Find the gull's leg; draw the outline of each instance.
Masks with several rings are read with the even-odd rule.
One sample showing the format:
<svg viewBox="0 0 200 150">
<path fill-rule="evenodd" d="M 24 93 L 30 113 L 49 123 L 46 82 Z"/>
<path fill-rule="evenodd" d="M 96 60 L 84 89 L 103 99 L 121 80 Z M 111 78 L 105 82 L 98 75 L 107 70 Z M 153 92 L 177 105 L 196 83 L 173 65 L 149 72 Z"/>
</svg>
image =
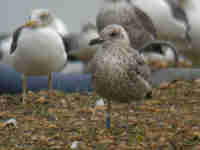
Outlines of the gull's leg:
<svg viewBox="0 0 200 150">
<path fill-rule="evenodd" d="M 109 130 L 110 128 L 111 116 L 110 111 L 111 113 L 111 102 L 112 101 L 108 100 L 108 103 L 106 115 L 106 126 Z"/>
<path fill-rule="evenodd" d="M 48 73 L 48 99 L 51 95 L 51 93 L 53 89 L 52 80 L 52 73 Z"/>
<path fill-rule="evenodd" d="M 52 73 L 48 73 L 48 89 L 50 92 L 53 88 L 52 83 Z"/>
<path fill-rule="evenodd" d="M 52 73 L 48 73 L 48 90 L 49 92 L 52 91 L 53 87 L 52 82 Z"/>
<path fill-rule="evenodd" d="M 127 111 L 126 116 L 127 128 L 128 131 L 128 121 L 129 117 L 128 119 L 129 115 L 129 109 L 130 103 L 127 103 Z"/>
<path fill-rule="evenodd" d="M 25 103 L 26 96 L 27 86 L 27 76 L 26 75 L 22 75 L 22 91 L 23 89 L 22 93 L 23 91 L 22 96 L 22 101 L 24 105 Z"/>
<path fill-rule="evenodd" d="M 129 117 L 128 119 L 129 115 L 130 103 L 128 101 L 127 105 L 127 109 L 126 118 L 127 126 L 126 124 L 126 128 L 127 142 L 128 145 L 128 131 L 129 127 L 128 129 L 129 124 L 128 126 L 129 120 L 128 122 Z"/>
</svg>

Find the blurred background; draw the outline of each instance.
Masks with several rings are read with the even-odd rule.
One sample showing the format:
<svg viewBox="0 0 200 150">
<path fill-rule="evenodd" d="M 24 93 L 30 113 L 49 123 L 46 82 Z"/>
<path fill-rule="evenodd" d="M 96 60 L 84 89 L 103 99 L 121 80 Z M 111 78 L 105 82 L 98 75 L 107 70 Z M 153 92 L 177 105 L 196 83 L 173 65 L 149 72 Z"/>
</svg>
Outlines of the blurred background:
<svg viewBox="0 0 200 150">
<path fill-rule="evenodd" d="M 72 0 L 61 0 L 57 1 L 49 0 L 28 0 L 30 1 L 24 0 L 17 1 L 11 0 L 5 0 L 1 2 L 0 8 L 1 10 L 0 17 L 1 19 L 0 32 L 11 32 L 19 26 L 24 23 L 30 13 L 32 9 L 41 8 L 47 8 L 56 14 L 57 17 L 61 18 L 68 28 L 68 32 L 79 32 L 82 25 L 89 20 L 95 22 L 95 17 L 98 11 L 100 6 L 101 0 L 88 0 L 84 1 Z M 169 33 L 169 39 L 177 45 L 178 49 L 193 61 L 193 66 L 200 66 L 200 58 L 199 60 L 200 52 L 199 50 L 200 46 L 200 41 L 199 43 L 200 34 L 199 29 L 200 21 L 198 21 L 198 13 L 200 13 L 199 4 L 199 0 L 187 0 L 184 5 L 185 12 L 188 16 L 190 25 L 192 29 L 190 35 L 191 33 L 193 48 L 191 49 L 187 49 L 187 43 L 183 40 L 179 38 L 182 33 L 183 35 L 183 29 L 180 24 L 177 23 L 171 16 L 169 6 L 166 5 L 165 1 L 161 0 L 134 0 L 139 6 L 141 8 L 150 16 L 154 23 L 159 33 L 165 36 Z M 180 40 L 177 43 L 176 38 Z"/>
<path fill-rule="evenodd" d="M 89 19 L 94 21 L 96 14 L 98 10 L 98 6 L 99 1 L 97 0 L 88 0 L 84 1 L 76 0 L 57 0 L 59 1 L 51 0 L 22 0 L 18 1 L 10 0 L 5 0 L 1 1 L 0 9 L 1 11 L 0 15 L 1 21 L 0 32 L 5 32 L 12 31 L 17 27 L 22 24 L 27 17 L 30 13 L 32 9 L 39 8 L 47 8 L 51 10 L 52 11 L 66 23 L 69 31 L 72 32 L 76 31 L 80 31 L 80 27 L 84 22 L 84 21 Z"/>
</svg>

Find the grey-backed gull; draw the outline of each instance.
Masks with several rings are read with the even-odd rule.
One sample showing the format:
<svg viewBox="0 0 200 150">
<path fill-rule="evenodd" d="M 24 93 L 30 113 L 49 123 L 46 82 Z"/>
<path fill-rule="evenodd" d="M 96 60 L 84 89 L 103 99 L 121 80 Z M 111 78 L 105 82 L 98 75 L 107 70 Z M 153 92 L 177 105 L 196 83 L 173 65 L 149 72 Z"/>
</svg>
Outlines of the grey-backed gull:
<svg viewBox="0 0 200 150">
<path fill-rule="evenodd" d="M 13 35 L 13 38 L 10 51 L 11 64 L 15 69 L 16 71 L 21 73 L 23 82 L 22 86 L 23 92 L 23 102 L 25 102 L 26 93 L 27 87 L 27 76 L 33 76 L 48 75 L 48 90 L 52 89 L 52 72 L 56 72 L 61 71 L 64 67 L 67 61 L 67 54 L 63 40 L 61 35 L 49 26 L 49 22 L 40 19 L 36 19 L 27 22 L 26 24 L 17 28 Z"/>
<path fill-rule="evenodd" d="M 49 10 L 47 9 L 35 9 L 31 11 L 31 15 L 28 17 L 28 21 L 35 20 L 41 20 L 39 21 L 44 22 L 49 25 L 48 26 L 56 31 L 63 36 L 64 36 L 68 33 L 66 25 L 57 17 Z M 3 33 L 1 34 L 0 35 L 0 55 L 2 55 L 2 58 L 1 56 L 0 61 L 1 63 L 10 64 L 10 58 L 9 53 L 11 45 L 13 39 L 12 38 L 12 33 Z"/>
</svg>

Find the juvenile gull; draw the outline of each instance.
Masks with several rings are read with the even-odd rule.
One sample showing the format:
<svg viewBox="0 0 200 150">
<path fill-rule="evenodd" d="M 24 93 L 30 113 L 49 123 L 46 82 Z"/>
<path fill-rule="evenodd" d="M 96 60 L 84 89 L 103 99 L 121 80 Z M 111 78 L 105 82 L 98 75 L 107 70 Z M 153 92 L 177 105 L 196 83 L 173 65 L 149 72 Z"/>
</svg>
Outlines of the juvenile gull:
<svg viewBox="0 0 200 150">
<path fill-rule="evenodd" d="M 122 26 L 126 31 L 127 32 L 130 39 L 131 45 L 132 47 L 137 49 L 141 47 L 143 44 L 156 38 L 157 36 L 156 30 L 153 23 L 148 15 L 147 15 L 138 7 L 132 3 L 128 0 L 104 0 L 102 6 L 97 15 L 96 20 L 96 24 L 99 31 L 100 31 L 105 27 L 108 25 L 113 24 L 118 24 Z"/>
<path fill-rule="evenodd" d="M 102 43 L 99 45 L 99 49 L 89 63 L 88 68 L 92 75 L 92 84 L 97 93 L 108 100 L 107 114 L 107 118 L 106 120 L 107 124 L 107 128 L 110 128 L 110 117 L 111 101 L 115 101 L 122 102 L 129 104 L 133 101 L 139 101 L 144 98 L 147 93 L 151 92 L 152 89 L 151 84 L 151 75 L 150 70 L 147 64 L 145 64 L 143 57 L 134 49 L 130 46 L 130 42 L 127 33 L 123 27 L 119 25 L 113 24 L 115 25 L 108 25 L 100 34 L 101 38 L 93 40 L 92 43 Z M 128 120 L 128 112 L 127 114 L 127 122 Z"/>
<path fill-rule="evenodd" d="M 35 20 L 28 21 L 26 24 L 16 29 L 16 30 L 13 34 L 13 38 L 10 51 L 11 64 L 15 69 L 18 73 L 19 71 L 22 75 L 23 85 L 22 90 L 23 88 L 23 93 L 22 97 L 23 99 L 23 103 L 25 102 L 27 86 L 27 76 L 35 76 L 48 75 L 48 89 L 51 90 L 52 88 L 52 72 L 56 72 L 61 71 L 64 67 L 67 61 L 67 54 L 63 40 L 61 35 L 49 26 L 49 22 L 47 21 L 36 18 Z"/>
<path fill-rule="evenodd" d="M 138 7 L 146 13 L 152 20 L 157 30 L 157 31 L 159 38 L 171 41 L 176 44 L 177 47 L 181 50 L 185 50 L 189 48 L 193 47 L 193 38 L 191 32 L 193 27 L 192 26 L 190 21 L 190 17 L 185 10 L 181 7 L 180 3 L 182 0 L 154 0 L 132 0 L 132 3 Z"/>
</svg>

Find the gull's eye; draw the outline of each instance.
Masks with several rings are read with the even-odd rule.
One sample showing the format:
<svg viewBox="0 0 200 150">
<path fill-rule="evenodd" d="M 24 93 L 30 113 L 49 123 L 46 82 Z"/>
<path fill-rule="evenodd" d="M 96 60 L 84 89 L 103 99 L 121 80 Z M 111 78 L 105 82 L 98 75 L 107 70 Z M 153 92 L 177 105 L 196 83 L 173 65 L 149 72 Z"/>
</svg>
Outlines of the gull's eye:
<svg viewBox="0 0 200 150">
<path fill-rule="evenodd" d="M 112 38 L 113 37 L 117 36 L 117 33 L 116 32 L 112 32 L 109 34 Z"/>
<path fill-rule="evenodd" d="M 41 14 L 40 17 L 41 20 L 46 20 L 48 18 L 48 14 L 44 13 L 46 14 Z"/>
</svg>

